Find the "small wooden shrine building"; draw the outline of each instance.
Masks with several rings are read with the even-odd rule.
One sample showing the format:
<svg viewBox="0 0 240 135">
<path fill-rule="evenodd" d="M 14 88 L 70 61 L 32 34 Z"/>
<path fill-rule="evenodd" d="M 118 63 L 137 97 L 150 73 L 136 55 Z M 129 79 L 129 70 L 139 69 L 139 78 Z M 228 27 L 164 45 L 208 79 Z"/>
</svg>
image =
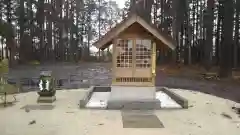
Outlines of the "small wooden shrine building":
<svg viewBox="0 0 240 135">
<path fill-rule="evenodd" d="M 170 49 L 174 50 L 176 47 L 172 39 L 161 32 L 154 25 L 149 23 L 142 18 L 136 14 L 130 14 L 125 20 L 118 24 L 108 32 L 100 39 L 93 45 L 102 50 L 103 50 L 113 44 L 112 67 L 112 86 L 147 86 L 151 87 L 155 86 L 155 80 L 156 72 L 155 74 L 156 64 L 156 49 L 159 48 L 166 49 Z"/>
</svg>

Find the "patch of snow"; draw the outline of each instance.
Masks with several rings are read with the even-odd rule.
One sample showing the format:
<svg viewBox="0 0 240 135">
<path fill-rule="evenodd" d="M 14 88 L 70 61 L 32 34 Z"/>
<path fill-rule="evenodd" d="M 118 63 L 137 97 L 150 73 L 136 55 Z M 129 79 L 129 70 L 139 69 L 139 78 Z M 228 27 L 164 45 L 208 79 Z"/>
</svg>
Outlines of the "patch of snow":
<svg viewBox="0 0 240 135">
<path fill-rule="evenodd" d="M 91 97 L 91 98 L 88 103 L 87 102 L 86 108 L 106 108 L 107 106 L 107 102 L 110 95 L 110 92 L 94 92 Z"/>
<path fill-rule="evenodd" d="M 157 91 L 159 92 L 156 92 L 156 99 L 158 99 L 161 103 L 161 108 L 182 108 L 180 105 L 165 93 L 161 91 Z"/>
</svg>

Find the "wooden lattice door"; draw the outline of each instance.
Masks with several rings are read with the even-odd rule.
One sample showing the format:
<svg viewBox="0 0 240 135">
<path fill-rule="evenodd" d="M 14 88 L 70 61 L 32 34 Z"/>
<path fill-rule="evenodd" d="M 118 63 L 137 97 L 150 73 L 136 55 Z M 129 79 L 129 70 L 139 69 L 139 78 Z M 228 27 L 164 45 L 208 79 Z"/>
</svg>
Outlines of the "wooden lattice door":
<svg viewBox="0 0 240 135">
<path fill-rule="evenodd" d="M 114 48 L 114 65 L 113 75 L 114 73 L 113 81 L 113 85 L 122 85 L 143 86 L 153 86 L 154 84 L 154 79 L 153 72 L 152 72 L 154 64 L 153 59 L 153 45 L 151 41 L 152 40 L 142 39 L 130 39 L 126 40 L 120 39 L 115 43 L 117 43 L 115 47 Z"/>
</svg>

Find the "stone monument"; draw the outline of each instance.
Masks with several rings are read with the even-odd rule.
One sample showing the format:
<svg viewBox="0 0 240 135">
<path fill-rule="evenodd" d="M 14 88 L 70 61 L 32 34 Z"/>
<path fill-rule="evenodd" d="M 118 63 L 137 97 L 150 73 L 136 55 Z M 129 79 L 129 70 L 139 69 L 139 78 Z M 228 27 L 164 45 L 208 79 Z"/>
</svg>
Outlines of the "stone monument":
<svg viewBox="0 0 240 135">
<path fill-rule="evenodd" d="M 55 80 L 52 76 L 52 72 L 50 71 L 43 71 L 40 73 L 39 84 L 39 89 L 40 91 L 38 92 L 39 96 L 38 98 L 38 102 L 49 103 L 53 103 L 56 99 L 56 95 L 55 97 L 56 92 L 55 85 Z"/>
</svg>

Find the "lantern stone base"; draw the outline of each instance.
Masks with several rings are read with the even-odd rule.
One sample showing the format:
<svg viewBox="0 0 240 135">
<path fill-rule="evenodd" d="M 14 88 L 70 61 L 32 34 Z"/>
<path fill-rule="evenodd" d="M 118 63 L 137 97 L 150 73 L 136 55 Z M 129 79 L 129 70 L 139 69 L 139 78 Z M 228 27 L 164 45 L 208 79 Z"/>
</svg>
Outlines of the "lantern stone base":
<svg viewBox="0 0 240 135">
<path fill-rule="evenodd" d="M 37 102 L 40 103 L 54 103 L 52 102 L 56 101 L 56 96 L 39 96 Z"/>
</svg>

